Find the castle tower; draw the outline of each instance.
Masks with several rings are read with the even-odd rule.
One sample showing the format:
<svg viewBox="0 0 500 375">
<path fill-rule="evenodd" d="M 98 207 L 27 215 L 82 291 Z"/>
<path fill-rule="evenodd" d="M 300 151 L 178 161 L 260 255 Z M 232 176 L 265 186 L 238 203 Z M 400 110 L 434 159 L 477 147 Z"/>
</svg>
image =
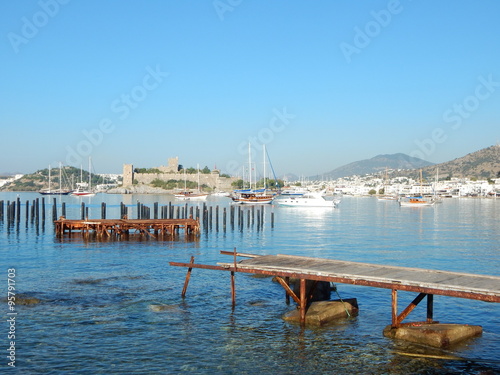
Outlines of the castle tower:
<svg viewBox="0 0 500 375">
<path fill-rule="evenodd" d="M 123 167 L 123 186 L 130 186 L 133 184 L 134 174 L 133 169 L 133 165 L 131 164 L 124 164 Z"/>
</svg>

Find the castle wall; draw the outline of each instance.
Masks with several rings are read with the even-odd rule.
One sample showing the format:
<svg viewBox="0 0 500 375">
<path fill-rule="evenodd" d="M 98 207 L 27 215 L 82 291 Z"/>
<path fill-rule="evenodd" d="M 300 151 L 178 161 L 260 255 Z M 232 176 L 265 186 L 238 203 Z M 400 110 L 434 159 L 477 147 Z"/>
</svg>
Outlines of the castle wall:
<svg viewBox="0 0 500 375">
<path fill-rule="evenodd" d="M 176 180 L 180 181 L 179 184 L 179 189 L 184 189 L 184 177 L 187 181 L 198 182 L 198 174 L 186 174 L 178 172 L 178 157 L 168 159 L 168 166 L 162 166 L 157 168 L 164 173 L 134 173 L 134 168 L 132 164 L 123 164 L 123 186 L 129 186 L 133 185 L 134 180 L 141 184 L 150 185 L 154 180 L 158 179 L 163 181 Z M 200 186 L 205 185 L 214 190 L 223 190 L 228 191 L 233 189 L 231 183 L 238 179 L 234 177 L 220 177 L 218 171 L 214 171 L 209 174 L 199 174 Z"/>
<path fill-rule="evenodd" d="M 186 174 L 184 178 L 184 173 L 135 173 L 134 178 L 138 183 L 149 184 L 156 179 L 164 181 L 173 180 L 178 180 L 180 189 L 184 188 L 183 182 L 185 177 L 187 181 L 196 182 L 198 181 L 198 174 Z M 200 185 L 206 185 L 215 190 L 233 190 L 231 183 L 237 180 L 237 178 L 231 177 L 220 177 L 218 173 L 212 173 L 208 174 L 199 174 Z"/>
</svg>

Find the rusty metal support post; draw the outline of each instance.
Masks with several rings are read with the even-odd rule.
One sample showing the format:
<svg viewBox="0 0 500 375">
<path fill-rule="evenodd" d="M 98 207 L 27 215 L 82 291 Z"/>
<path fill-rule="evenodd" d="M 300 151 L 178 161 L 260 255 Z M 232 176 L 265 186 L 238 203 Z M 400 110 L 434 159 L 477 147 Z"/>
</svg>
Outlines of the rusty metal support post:
<svg viewBox="0 0 500 375">
<path fill-rule="evenodd" d="M 285 291 L 286 295 L 286 304 L 289 305 L 290 303 L 290 297 L 289 293 Z M 285 277 L 284 279 L 287 285 L 289 286 L 290 284 L 290 277 Z"/>
<path fill-rule="evenodd" d="M 304 279 L 300 279 L 300 321 L 301 325 L 305 325 L 306 317 L 306 289 L 306 280 Z"/>
<path fill-rule="evenodd" d="M 392 289 L 392 327 L 395 328 L 398 326 L 398 322 L 397 305 L 397 291 L 396 289 Z"/>
<path fill-rule="evenodd" d="M 433 294 L 427 294 L 427 323 L 432 323 L 433 321 Z"/>
<path fill-rule="evenodd" d="M 190 278 L 191 273 L 192 271 L 192 267 L 189 267 L 187 273 L 184 285 L 181 296 L 184 298 L 186 294 L 187 289 Z M 191 256 L 190 263 L 191 264 L 195 263 L 194 262 L 194 256 Z"/>
<path fill-rule="evenodd" d="M 236 251 L 236 247 L 234 247 L 233 252 L 233 257 L 234 271 L 231 271 L 231 289 L 232 303 L 232 307 L 234 308 L 236 304 L 235 282 L 235 273 L 237 265 L 236 260 L 236 256 L 237 252 Z"/>
<path fill-rule="evenodd" d="M 232 307 L 234 308 L 236 304 L 235 286 L 235 272 L 233 271 L 231 271 L 231 289 L 232 303 Z"/>
</svg>

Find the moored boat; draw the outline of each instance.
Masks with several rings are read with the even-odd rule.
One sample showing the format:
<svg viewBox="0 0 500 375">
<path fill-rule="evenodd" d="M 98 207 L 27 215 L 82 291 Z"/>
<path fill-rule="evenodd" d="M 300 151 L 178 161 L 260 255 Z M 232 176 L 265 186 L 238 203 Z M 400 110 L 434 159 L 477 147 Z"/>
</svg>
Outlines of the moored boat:
<svg viewBox="0 0 500 375">
<path fill-rule="evenodd" d="M 268 204 L 272 202 L 275 195 L 267 192 L 266 189 L 253 190 L 251 189 L 247 189 L 243 190 L 236 190 L 231 198 L 234 203 L 245 204 Z"/>
<path fill-rule="evenodd" d="M 425 198 L 421 196 L 414 196 L 410 197 L 404 197 L 399 200 L 399 202 L 400 206 L 405 207 L 413 207 L 428 206 L 432 206 L 436 203 L 434 199 L 432 198 Z"/>
<path fill-rule="evenodd" d="M 329 207 L 336 208 L 341 201 L 335 199 L 333 200 L 328 200 L 325 198 L 324 191 L 320 192 L 308 192 L 301 195 L 281 196 L 274 199 L 273 203 L 284 206 L 309 207 Z"/>
<path fill-rule="evenodd" d="M 181 200 L 206 200 L 209 194 L 208 193 L 204 193 L 198 192 L 200 193 L 188 191 L 183 191 L 175 194 L 174 195 L 175 198 Z"/>
</svg>

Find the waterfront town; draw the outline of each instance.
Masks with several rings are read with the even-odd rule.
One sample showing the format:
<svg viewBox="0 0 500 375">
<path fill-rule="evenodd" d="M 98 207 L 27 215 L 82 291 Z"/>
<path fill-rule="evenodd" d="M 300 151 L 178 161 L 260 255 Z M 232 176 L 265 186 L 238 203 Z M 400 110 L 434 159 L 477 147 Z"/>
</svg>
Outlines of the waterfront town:
<svg viewBox="0 0 500 375">
<path fill-rule="evenodd" d="M 470 197 L 500 197 L 500 178 L 484 180 L 471 178 L 458 178 L 436 179 L 432 181 L 427 180 L 422 183 L 416 179 L 402 175 L 405 171 L 398 171 L 400 176 L 387 179 L 379 174 L 356 175 L 335 179 L 312 179 L 302 178 L 295 180 L 283 178 L 279 180 L 283 189 L 301 189 L 315 191 L 326 190 L 326 194 L 359 196 L 384 195 L 402 196 L 419 194 L 426 195 L 436 195 L 447 198 Z M 139 183 L 135 182 L 134 189 L 130 189 L 133 183 L 127 183 L 127 179 L 121 174 L 99 174 L 100 177 L 109 183 L 95 187 L 101 192 L 116 193 L 130 193 L 134 192 L 151 193 L 160 193 L 161 189 L 151 187 L 148 181 L 152 177 L 146 178 Z M 205 182 L 201 185 L 206 189 L 211 191 L 220 190 L 229 192 L 234 189 L 234 182 L 241 180 L 243 176 L 227 177 L 220 177 L 219 171 L 213 171 L 208 175 L 202 175 Z M 0 177 L 0 189 L 22 178 L 24 174 L 17 174 L 12 176 Z M 124 170 L 131 171 L 131 167 L 127 164 Z M 188 179 L 195 179 L 196 175 L 188 175 Z M 171 192 L 164 189 L 163 193 Z M 168 178 L 172 177 L 169 173 Z"/>
</svg>

